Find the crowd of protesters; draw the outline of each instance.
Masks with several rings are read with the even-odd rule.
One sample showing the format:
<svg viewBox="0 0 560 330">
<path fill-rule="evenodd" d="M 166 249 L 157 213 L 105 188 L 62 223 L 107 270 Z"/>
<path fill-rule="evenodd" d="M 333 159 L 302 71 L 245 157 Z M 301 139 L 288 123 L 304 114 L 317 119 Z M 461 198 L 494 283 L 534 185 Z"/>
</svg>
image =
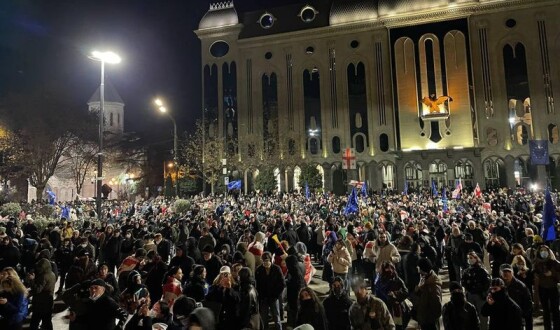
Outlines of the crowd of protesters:
<svg viewBox="0 0 560 330">
<path fill-rule="evenodd" d="M 372 194 L 360 197 L 358 212 L 346 214 L 347 198 L 326 194 L 311 195 L 285 194 L 269 197 L 255 195 L 216 197 L 190 197 L 188 210 L 180 214 L 174 211 L 173 201 L 158 199 L 133 203 L 106 202 L 99 221 L 91 205 L 79 203 L 58 204 L 56 219 L 40 230 L 34 223 L 34 205 L 27 205 L 27 211 L 0 219 L 0 329 L 19 329 L 28 321 L 30 329 L 52 329 L 53 301 L 61 299 L 68 308 L 67 321 L 71 329 L 269 329 L 405 329 L 413 327 L 424 330 L 437 329 L 442 322 L 444 329 L 533 329 L 533 313 L 542 312 L 545 329 L 560 329 L 558 286 L 560 282 L 560 240 L 543 241 L 540 235 L 545 199 L 544 193 L 530 193 L 501 190 L 476 196 L 464 193 L 460 199 L 443 201 L 428 191 L 408 194 Z M 329 292 L 325 298 L 309 287 L 311 280 L 328 282 Z M 449 276 L 450 302 L 442 302 L 442 274 L 445 270 Z M 316 268 L 322 268 L 321 276 L 316 275 Z"/>
</svg>

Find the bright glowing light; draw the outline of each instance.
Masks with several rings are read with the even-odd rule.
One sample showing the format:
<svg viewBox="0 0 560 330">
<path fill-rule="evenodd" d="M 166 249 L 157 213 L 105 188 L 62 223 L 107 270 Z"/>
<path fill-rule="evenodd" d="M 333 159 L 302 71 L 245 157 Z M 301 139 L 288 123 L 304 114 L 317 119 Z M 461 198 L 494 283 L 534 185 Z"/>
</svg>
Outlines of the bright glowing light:
<svg viewBox="0 0 560 330">
<path fill-rule="evenodd" d="M 154 102 L 158 107 L 159 107 L 163 106 L 163 102 L 159 99 L 155 99 Z"/>
<path fill-rule="evenodd" d="M 538 185 L 537 183 L 533 183 L 530 185 L 530 189 L 533 191 L 537 190 L 538 189 Z"/>
<path fill-rule="evenodd" d="M 90 58 L 94 59 L 95 60 L 105 62 L 103 63 L 117 64 L 121 62 L 121 60 L 120 56 L 113 52 L 109 51 L 103 52 L 97 51 L 93 51 L 91 54 Z"/>
<path fill-rule="evenodd" d="M 454 146 L 453 149 L 457 150 L 461 150 L 465 148 L 462 146 Z"/>
<path fill-rule="evenodd" d="M 514 177 L 517 179 L 521 178 L 520 177 L 520 172 L 518 171 L 514 171 Z"/>
<path fill-rule="evenodd" d="M 512 124 L 514 124 L 516 122 L 516 118 L 514 117 L 510 117 L 509 119 L 509 123 Z"/>
<path fill-rule="evenodd" d="M 164 106 L 160 106 L 159 109 L 160 112 L 165 113 L 167 112 L 167 110 Z"/>
<path fill-rule="evenodd" d="M 170 168 L 174 167 L 174 166 L 173 162 L 170 162 L 170 164 L 169 162 L 167 166 Z"/>
</svg>

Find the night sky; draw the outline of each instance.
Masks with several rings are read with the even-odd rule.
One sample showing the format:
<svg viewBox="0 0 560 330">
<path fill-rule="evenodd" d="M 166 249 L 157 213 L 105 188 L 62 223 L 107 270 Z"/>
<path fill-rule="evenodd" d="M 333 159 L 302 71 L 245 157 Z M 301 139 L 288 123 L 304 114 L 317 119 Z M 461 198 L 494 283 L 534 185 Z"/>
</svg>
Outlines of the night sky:
<svg viewBox="0 0 560 330">
<path fill-rule="evenodd" d="M 160 115 L 153 106 L 153 99 L 157 96 L 163 97 L 177 120 L 180 132 L 193 128 L 195 119 L 200 117 L 201 100 L 200 43 L 193 31 L 208 8 L 211 0 L 0 0 L 0 97 L 9 92 L 28 93 L 39 86 L 50 84 L 64 91 L 72 103 L 87 109 L 86 103 L 98 86 L 100 72 L 99 63 L 87 58 L 93 49 L 101 50 L 110 49 L 122 56 L 123 60 L 119 65 L 107 65 L 106 76 L 116 88 L 125 102 L 125 131 L 137 131 L 155 141 L 169 139 L 171 125 L 168 119 Z M 297 0 L 236 0 L 235 5 L 239 13 L 256 9 L 301 2 Z"/>
</svg>

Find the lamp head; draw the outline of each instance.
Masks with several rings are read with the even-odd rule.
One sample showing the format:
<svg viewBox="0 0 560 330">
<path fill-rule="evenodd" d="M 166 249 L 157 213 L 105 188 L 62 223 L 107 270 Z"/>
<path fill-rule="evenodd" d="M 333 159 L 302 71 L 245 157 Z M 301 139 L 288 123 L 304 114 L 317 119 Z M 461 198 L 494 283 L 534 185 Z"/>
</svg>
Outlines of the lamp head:
<svg viewBox="0 0 560 330">
<path fill-rule="evenodd" d="M 121 60 L 120 56 L 113 52 L 109 51 L 103 52 L 97 51 L 93 51 L 91 54 L 90 58 L 99 61 L 106 63 L 115 64 L 117 64 L 121 62 Z"/>
</svg>

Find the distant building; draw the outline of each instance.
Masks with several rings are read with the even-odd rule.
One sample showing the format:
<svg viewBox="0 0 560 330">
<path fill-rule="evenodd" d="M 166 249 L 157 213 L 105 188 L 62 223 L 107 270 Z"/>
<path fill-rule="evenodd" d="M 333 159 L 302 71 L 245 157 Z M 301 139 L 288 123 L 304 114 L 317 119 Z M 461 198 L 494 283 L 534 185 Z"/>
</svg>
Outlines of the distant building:
<svg viewBox="0 0 560 330">
<path fill-rule="evenodd" d="M 551 0 L 333 0 L 329 1 L 307 1 L 275 8 L 264 8 L 239 15 L 232 1 L 212 4 L 195 31 L 202 44 L 203 114 L 208 135 L 218 134 L 247 165 L 242 174 L 246 191 L 252 189 L 252 181 L 258 169 L 250 166 L 255 147 L 270 139 L 277 141 L 285 155 L 297 156 L 304 163 L 316 165 L 324 177 L 324 189 L 344 193 L 350 180 L 367 181 L 373 190 L 394 189 L 430 187 L 433 181 L 439 186 L 454 187 L 458 178 L 464 186 L 499 187 L 530 186 L 537 183 L 542 187 L 549 178 L 558 189 L 560 150 L 558 131 L 560 107 L 554 103 L 554 95 L 560 95 L 560 63 L 556 54 L 560 53 L 560 1 Z M 279 166 L 276 170 L 280 190 L 285 191 L 299 188 L 299 166 Z M 355 151 L 356 170 L 343 171 L 343 162 L 353 161 L 354 154 L 345 154 L 347 147 Z"/>
<path fill-rule="evenodd" d="M 125 163 L 121 162 L 117 162 L 110 156 L 118 156 L 119 152 L 113 152 L 118 155 L 111 155 L 105 147 L 105 154 L 103 165 L 103 184 L 107 184 L 112 188 L 112 192 L 108 196 L 109 199 L 114 199 L 128 197 L 130 193 L 135 191 L 137 179 L 142 176 L 141 167 L 129 165 L 132 163 L 140 164 L 145 160 L 142 152 L 137 153 L 139 159 L 134 162 Z M 96 189 L 97 157 L 87 170 L 82 190 L 78 195 L 73 171 L 63 166 L 49 180 L 46 187 L 56 193 L 56 201 L 71 201 L 77 198 L 88 199 L 95 198 L 96 194 Z M 105 146 L 110 146 L 125 138 L 126 134 L 124 128 L 124 110 L 125 104 L 113 85 L 106 81 L 104 97 L 105 101 L 104 106 L 104 118 Z M 98 113 L 100 105 L 99 87 L 88 102 L 88 111 Z M 29 199 L 34 199 L 36 195 L 32 186 L 28 193 Z"/>
</svg>

